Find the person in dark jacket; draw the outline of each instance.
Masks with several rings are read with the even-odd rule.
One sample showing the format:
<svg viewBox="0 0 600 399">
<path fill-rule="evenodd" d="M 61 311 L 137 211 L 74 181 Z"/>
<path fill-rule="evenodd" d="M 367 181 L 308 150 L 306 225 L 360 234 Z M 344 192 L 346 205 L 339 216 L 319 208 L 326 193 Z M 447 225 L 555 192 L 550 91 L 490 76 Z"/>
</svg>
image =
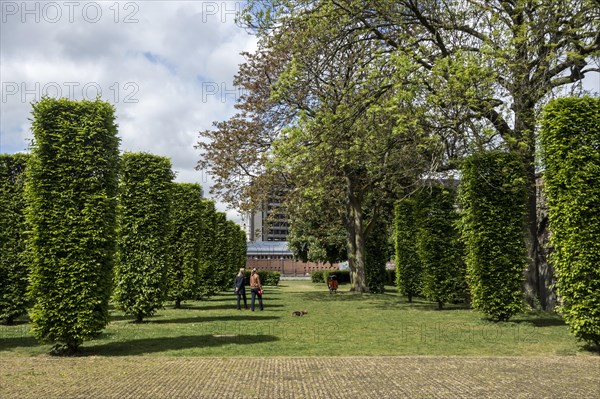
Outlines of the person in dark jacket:
<svg viewBox="0 0 600 399">
<path fill-rule="evenodd" d="M 235 293 L 237 297 L 237 309 L 241 311 L 240 301 L 243 296 L 243 300 L 245 309 L 248 309 L 247 303 L 247 299 L 245 289 L 245 277 L 244 272 L 245 272 L 244 268 L 241 268 L 238 274 L 235 279 L 234 285 Z"/>
</svg>

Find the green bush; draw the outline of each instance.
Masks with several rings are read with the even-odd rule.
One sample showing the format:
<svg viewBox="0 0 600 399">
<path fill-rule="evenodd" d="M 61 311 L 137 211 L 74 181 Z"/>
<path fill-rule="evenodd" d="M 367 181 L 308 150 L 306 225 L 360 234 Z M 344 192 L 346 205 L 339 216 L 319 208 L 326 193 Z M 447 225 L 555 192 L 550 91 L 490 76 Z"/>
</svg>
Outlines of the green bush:
<svg viewBox="0 0 600 399">
<path fill-rule="evenodd" d="M 156 310 L 162 307 L 165 298 L 171 222 L 171 198 L 173 174 L 170 159 L 146 153 L 125 153 L 122 158 L 118 220 L 119 218 L 118 254 L 115 281 L 116 281 L 115 298 L 119 308 L 127 314 L 133 315 L 139 323 L 145 318 L 154 314 Z"/>
<path fill-rule="evenodd" d="M 169 238 L 170 250 L 170 256 L 168 278 L 168 298 L 175 301 L 175 307 L 179 308 L 182 300 L 194 299 L 197 293 L 199 278 L 200 251 L 202 228 L 202 190 L 199 184 L 181 183 L 174 183 L 172 192 L 171 233 Z"/>
<path fill-rule="evenodd" d="M 522 310 L 523 301 L 521 288 L 524 277 L 524 271 L 527 265 L 524 226 L 526 184 L 527 180 L 522 161 L 517 155 L 496 151 L 475 154 L 464 160 L 462 170 L 462 180 L 460 188 L 460 201 L 462 206 L 461 231 L 466 252 L 467 275 L 473 306 L 495 320 L 505 321 Z"/>
<path fill-rule="evenodd" d="M 202 227 L 200 249 L 199 275 L 197 299 L 207 298 L 219 292 L 219 288 L 214 280 L 214 276 L 216 272 L 216 263 L 218 262 L 216 254 L 216 210 L 214 201 L 210 200 L 202 200 Z M 233 277 L 229 276 L 233 281 Z"/>
<path fill-rule="evenodd" d="M 600 98 L 565 98 L 552 101 L 544 108 L 540 135 L 542 160 L 545 167 L 544 178 L 544 185 L 549 211 L 550 241 L 554 249 L 550 259 L 556 271 L 556 287 L 562 301 L 561 310 L 572 334 L 580 339 L 594 343 L 600 347 Z"/>
<path fill-rule="evenodd" d="M 115 244 L 115 227 L 119 156 L 117 130 L 114 120 L 114 107 L 101 101 L 77 101 L 45 98 L 33 105 L 33 133 L 32 156 L 27 168 L 26 197 L 28 202 L 27 219 L 31 229 L 29 248 L 31 267 L 31 285 L 30 294 L 34 304 L 30 313 L 32 333 L 43 342 L 55 343 L 55 350 L 75 351 L 84 340 L 96 336 L 108 322 L 108 305 L 111 289 Z"/>
<path fill-rule="evenodd" d="M 434 186 L 420 192 L 417 198 L 418 208 L 418 225 L 416 239 L 417 252 L 422 266 L 422 293 L 427 299 L 438 303 L 439 309 L 443 308 L 443 303 L 463 301 L 466 297 L 465 266 L 463 259 L 463 248 L 456 225 L 458 215 L 455 209 L 456 191 L 450 187 L 442 186 Z"/>
<path fill-rule="evenodd" d="M 263 286 L 277 286 L 279 283 L 281 277 L 281 273 L 276 271 L 257 270 L 260 280 Z M 247 270 L 245 272 L 246 282 L 248 282 L 251 274 L 251 272 Z M 232 281 L 233 283 L 233 278 Z"/>
<path fill-rule="evenodd" d="M 314 283 L 321 283 L 325 282 L 323 275 L 323 271 L 319 271 L 313 271 L 311 274 L 311 281 Z"/>
<path fill-rule="evenodd" d="M 365 275 L 367 287 L 371 293 L 384 293 L 384 288 L 386 275 L 385 272 L 386 263 L 389 258 L 388 253 L 388 235 L 386 222 L 378 221 L 371 231 L 365 242 Z"/>
<path fill-rule="evenodd" d="M 15 319 L 26 312 L 27 306 L 27 297 L 28 267 L 25 254 L 26 246 L 26 233 L 24 186 L 26 164 L 29 156 L 25 154 L 0 154 L 0 255 L 0 305 L 0 322 L 12 324 Z"/>
<path fill-rule="evenodd" d="M 408 298 L 408 302 L 412 302 L 412 298 L 421 294 L 422 280 L 422 265 L 418 255 L 416 243 L 417 227 L 416 203 L 414 199 L 404 199 L 396 202 L 394 213 L 395 257 L 396 271 L 395 275 L 396 279 L 396 285 L 400 293 Z"/>
<path fill-rule="evenodd" d="M 200 280 L 198 298 L 207 298 L 231 287 L 235 276 L 241 268 L 245 267 L 246 261 L 246 237 L 242 229 L 235 223 L 226 219 L 225 213 L 217 212 L 213 201 L 204 200 L 203 205 L 203 231 L 201 235 L 200 268 L 199 267 Z"/>
</svg>

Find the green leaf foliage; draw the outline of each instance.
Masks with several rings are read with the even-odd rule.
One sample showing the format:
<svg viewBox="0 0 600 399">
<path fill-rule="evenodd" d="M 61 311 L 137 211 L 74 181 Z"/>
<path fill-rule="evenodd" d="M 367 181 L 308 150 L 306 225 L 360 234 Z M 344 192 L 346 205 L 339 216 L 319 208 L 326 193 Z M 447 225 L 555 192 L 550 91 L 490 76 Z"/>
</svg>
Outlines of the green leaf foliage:
<svg viewBox="0 0 600 399">
<path fill-rule="evenodd" d="M 394 220 L 395 226 L 394 231 L 396 274 L 396 284 L 400 293 L 408 298 L 409 302 L 412 302 L 412 297 L 421 295 L 422 275 L 422 267 L 420 259 L 417 252 L 416 241 L 417 230 L 416 211 L 416 204 L 414 199 L 404 199 L 396 202 Z"/>
<path fill-rule="evenodd" d="M 544 109 L 540 134 L 542 158 L 545 166 L 544 185 L 549 211 L 549 224 L 551 233 L 551 241 L 554 251 L 551 255 L 551 262 L 555 269 L 557 280 L 556 287 L 563 304 L 561 309 L 572 333 L 580 339 L 600 345 L 600 98 L 565 98 L 552 101 Z"/>
<path fill-rule="evenodd" d="M 203 222 L 202 189 L 199 184 L 183 183 L 174 183 L 172 189 L 171 234 L 169 238 L 170 246 L 170 256 L 168 278 L 168 298 L 176 302 L 176 307 L 180 307 L 181 300 L 194 299 L 197 294 L 199 278 L 200 254 L 202 227 Z"/>
<path fill-rule="evenodd" d="M 367 236 L 365 244 L 365 272 L 366 284 L 370 293 L 383 293 L 386 280 L 386 264 L 389 259 L 388 252 L 388 233 L 387 224 L 378 219 L 370 234 Z"/>
<path fill-rule="evenodd" d="M 522 310 L 523 303 L 521 286 L 526 265 L 526 252 L 524 226 L 526 181 L 523 165 L 517 155 L 496 151 L 475 153 L 463 161 L 462 180 L 460 188 L 460 200 L 462 207 L 461 232 L 466 251 L 467 279 L 470 289 L 473 307 L 495 320 L 505 321 Z"/>
<path fill-rule="evenodd" d="M 416 246 L 422 268 L 422 292 L 427 299 L 437 302 L 440 308 L 446 303 L 463 301 L 466 297 L 465 266 L 463 259 L 463 248 L 456 225 L 458 214 L 455 210 L 456 191 L 453 187 L 433 186 L 420 192 L 417 198 L 418 212 L 417 210 L 418 225 L 416 239 Z"/>
<path fill-rule="evenodd" d="M 30 314 L 33 334 L 43 342 L 56 343 L 55 348 L 75 351 L 84 340 L 98 335 L 108 322 L 108 304 L 111 290 L 115 245 L 116 196 L 118 184 L 119 144 L 113 106 L 101 101 L 78 101 L 45 98 L 33 105 L 33 132 L 32 157 L 27 167 L 26 198 L 28 202 L 27 219 L 31 229 L 28 252 L 31 264 L 31 283 L 30 294 L 34 304 Z"/>
<path fill-rule="evenodd" d="M 10 324 L 19 316 L 26 312 L 27 298 L 28 267 L 25 254 L 26 246 L 25 198 L 24 193 L 25 169 L 29 156 L 25 154 L 0 154 L 0 287 L 0 322 Z"/>
<path fill-rule="evenodd" d="M 233 280 L 239 269 L 245 267 L 246 259 L 246 241 L 245 234 L 237 224 L 226 219 L 225 213 L 217 212 L 213 201 L 204 200 L 203 205 L 203 230 L 201 236 L 201 240 L 198 296 L 206 298 L 231 287 Z"/>
<path fill-rule="evenodd" d="M 169 240 L 170 234 L 172 178 L 171 161 L 167 158 L 145 153 L 125 153 L 122 157 L 122 165 L 119 195 L 119 216 L 118 253 L 115 278 L 115 299 L 119 307 L 127 314 L 134 316 L 139 323 L 145 318 L 153 315 L 158 308 L 162 307 L 166 292 L 166 281 L 170 247 Z"/>
</svg>

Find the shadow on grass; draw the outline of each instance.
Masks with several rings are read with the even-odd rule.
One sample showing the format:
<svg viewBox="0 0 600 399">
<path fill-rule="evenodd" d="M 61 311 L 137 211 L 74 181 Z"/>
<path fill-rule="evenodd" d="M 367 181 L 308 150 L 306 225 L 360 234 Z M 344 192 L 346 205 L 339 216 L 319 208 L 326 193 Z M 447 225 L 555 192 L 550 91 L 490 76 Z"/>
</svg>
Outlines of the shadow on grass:
<svg viewBox="0 0 600 399">
<path fill-rule="evenodd" d="M 258 312 L 254 312 L 253 314 L 244 315 L 226 316 L 207 316 L 209 317 L 202 316 L 186 318 L 170 319 L 165 319 L 153 320 L 151 319 L 146 322 L 149 324 L 177 324 L 198 323 L 220 321 L 259 321 L 272 320 L 279 319 L 279 316 L 270 316 L 254 315 Z"/>
<path fill-rule="evenodd" d="M 35 338 L 31 336 L 24 336 L 22 337 L 0 338 L 0 351 L 10 350 L 19 347 L 34 347 L 40 345 Z"/>
<path fill-rule="evenodd" d="M 536 327 L 545 327 L 566 326 L 564 319 L 559 315 L 555 313 L 549 312 L 529 312 L 522 315 L 517 316 L 509 321 L 519 324 L 530 324 Z"/>
<path fill-rule="evenodd" d="M 94 346 L 83 346 L 81 355 L 86 356 L 133 356 L 175 350 L 195 348 L 204 348 L 213 347 L 231 344 L 246 345 L 278 341 L 277 337 L 270 335 L 194 335 L 188 336 L 150 338 L 102 344 Z"/>
<path fill-rule="evenodd" d="M 235 301 L 231 304 L 226 304 L 214 306 L 196 306 L 182 307 L 181 310 L 233 310 L 236 306 Z M 266 307 L 275 308 L 279 307 L 283 307 L 285 305 L 275 304 L 270 303 L 276 300 L 269 301 L 265 298 L 263 298 L 265 308 Z M 248 306 L 250 306 L 250 299 L 248 299 Z"/>
</svg>

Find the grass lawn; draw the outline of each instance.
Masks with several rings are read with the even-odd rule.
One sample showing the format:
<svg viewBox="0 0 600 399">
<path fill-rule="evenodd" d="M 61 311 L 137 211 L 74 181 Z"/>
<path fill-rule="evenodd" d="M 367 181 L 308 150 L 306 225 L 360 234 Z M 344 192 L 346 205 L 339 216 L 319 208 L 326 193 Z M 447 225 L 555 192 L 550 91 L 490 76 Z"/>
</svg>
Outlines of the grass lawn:
<svg viewBox="0 0 600 399">
<path fill-rule="evenodd" d="M 486 320 L 478 313 L 463 307 L 450 305 L 444 310 L 437 310 L 437 304 L 417 299 L 411 305 L 391 287 L 383 294 L 354 295 L 348 292 L 348 286 L 342 285 L 337 294 L 329 294 L 325 284 L 314 284 L 309 281 L 282 281 L 279 287 L 266 287 L 264 297 L 265 311 L 235 310 L 235 296 L 230 292 L 205 300 L 186 302 L 183 309 L 174 309 L 170 303 L 144 324 L 131 323 L 132 318 L 115 311 L 111 322 L 99 338 L 83 343 L 83 355 L 112 356 L 147 355 L 152 356 L 200 356 L 227 357 L 405 355 L 431 355 L 512 356 L 593 355 L 583 349 L 569 333 L 561 317 L 551 312 L 530 312 L 517 316 L 509 323 L 494 323 Z M 26 319 L 14 326 L 0 326 L 0 356 L 35 356 L 48 354 L 51 345 L 40 345 L 30 336 Z M 291 311 L 307 310 L 308 314 L 301 317 L 291 317 Z"/>
</svg>

